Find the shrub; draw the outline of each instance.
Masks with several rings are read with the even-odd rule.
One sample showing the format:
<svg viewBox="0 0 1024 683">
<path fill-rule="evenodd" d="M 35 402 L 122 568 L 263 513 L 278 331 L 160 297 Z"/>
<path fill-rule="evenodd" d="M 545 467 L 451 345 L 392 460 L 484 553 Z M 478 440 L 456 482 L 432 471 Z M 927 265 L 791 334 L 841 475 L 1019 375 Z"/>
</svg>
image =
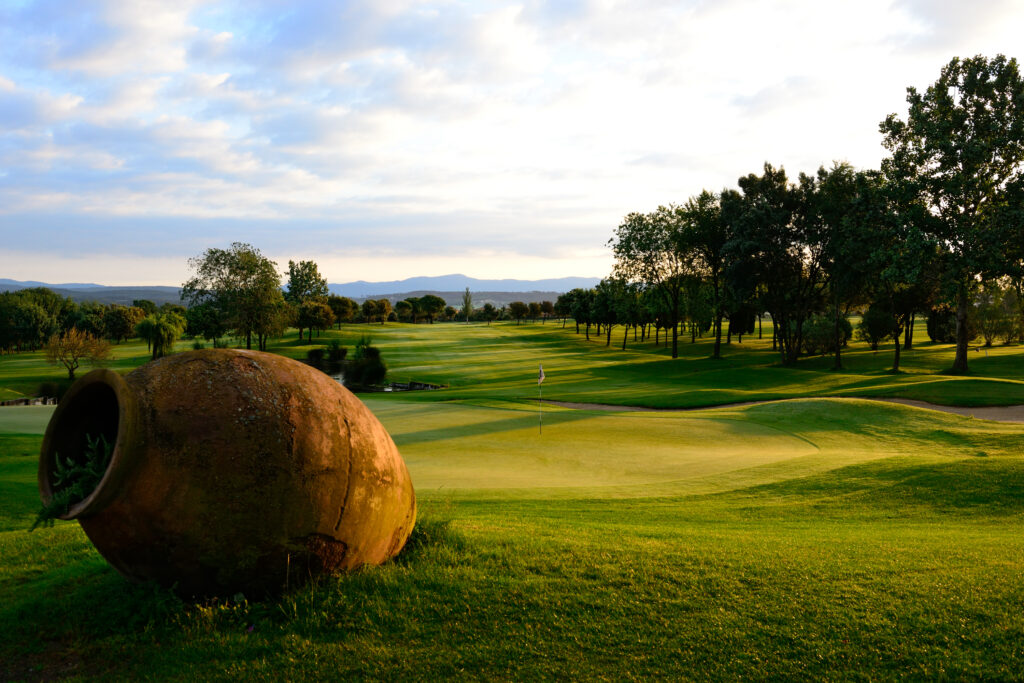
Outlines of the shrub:
<svg viewBox="0 0 1024 683">
<path fill-rule="evenodd" d="M 928 316 L 927 329 L 929 337 L 934 343 L 956 343 L 956 310 L 947 304 L 931 309 Z M 977 316 L 972 307 L 969 311 L 967 322 L 967 331 L 968 341 L 975 339 L 979 334 L 978 329 Z"/>
<path fill-rule="evenodd" d="M 816 315 L 804 323 L 803 330 L 803 342 L 804 352 L 809 355 L 821 355 L 835 352 L 835 321 L 831 315 Z M 848 319 L 844 316 L 839 321 L 840 346 L 845 347 L 853 333 L 852 326 Z"/>
<path fill-rule="evenodd" d="M 863 315 L 856 335 L 857 339 L 867 342 L 873 350 L 877 350 L 880 343 L 886 339 L 891 337 L 893 332 L 893 321 L 891 312 L 885 307 L 876 303 L 871 305 Z"/>
<path fill-rule="evenodd" d="M 369 386 L 381 384 L 386 377 L 387 369 L 381 358 L 379 349 L 370 345 L 371 340 L 365 334 L 356 345 L 352 360 L 348 364 L 345 372 L 347 383 L 358 386 Z"/>
</svg>

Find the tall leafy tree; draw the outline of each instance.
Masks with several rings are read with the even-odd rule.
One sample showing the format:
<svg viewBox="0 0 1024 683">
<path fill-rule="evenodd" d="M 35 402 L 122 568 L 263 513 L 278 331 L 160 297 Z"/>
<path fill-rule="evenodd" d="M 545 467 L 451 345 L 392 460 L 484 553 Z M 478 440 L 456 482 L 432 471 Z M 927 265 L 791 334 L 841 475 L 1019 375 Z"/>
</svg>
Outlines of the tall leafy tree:
<svg viewBox="0 0 1024 683">
<path fill-rule="evenodd" d="M 789 366 L 795 363 L 801 351 L 804 322 L 821 307 L 824 279 L 820 256 L 806 213 L 809 209 L 798 188 L 791 184 L 782 168 L 776 169 L 765 162 L 762 175 L 750 174 L 739 179 L 743 211 L 737 218 L 727 251 L 734 262 L 733 276 L 752 290 L 754 282 L 762 287 L 762 302 L 772 317 L 782 363 Z"/>
<path fill-rule="evenodd" d="M 390 300 L 386 298 L 377 300 L 377 314 L 382 325 L 387 321 L 393 310 L 392 305 Z"/>
<path fill-rule="evenodd" d="M 467 286 L 463 294 L 462 301 L 462 313 L 467 324 L 470 322 L 470 318 L 473 308 L 473 303 L 472 294 Z"/>
<path fill-rule="evenodd" d="M 692 271 L 692 255 L 683 234 L 679 212 L 673 206 L 663 207 L 650 214 L 630 213 L 616 229 L 615 235 L 609 242 L 615 257 L 614 271 L 617 276 L 651 290 L 661 299 L 662 323 L 664 327 L 672 329 L 672 358 L 678 358 L 678 325 L 682 317 L 684 302 L 684 276 Z"/>
<path fill-rule="evenodd" d="M 722 322 L 724 315 L 724 276 L 727 263 L 726 258 L 727 254 L 726 247 L 731 237 L 730 222 L 724 219 L 718 195 L 705 190 L 698 195 L 689 199 L 680 210 L 684 231 L 680 238 L 687 244 L 687 250 L 691 250 L 695 260 L 695 266 L 710 286 L 711 300 L 715 339 L 712 356 L 719 359 L 721 353 Z"/>
<path fill-rule="evenodd" d="M 355 301 L 349 298 L 331 294 L 327 298 L 327 304 L 331 309 L 340 330 L 341 322 L 350 322 L 354 316 L 358 306 Z"/>
<path fill-rule="evenodd" d="M 201 256 L 189 260 L 189 265 L 195 274 L 183 284 L 181 298 L 191 306 L 208 302 L 214 305 L 228 325 L 237 335 L 246 339 L 246 348 L 250 349 L 255 334 L 260 350 L 265 349 L 267 337 L 282 332 L 287 322 L 289 313 L 280 288 L 280 278 L 274 262 L 262 255 L 258 249 L 248 244 L 235 242 L 229 249 L 210 248 Z"/>
<path fill-rule="evenodd" d="M 285 295 L 286 300 L 295 306 L 310 300 L 325 300 L 328 295 L 327 280 L 320 275 L 317 264 L 312 261 L 302 261 L 296 262 L 289 260 L 288 267 L 287 291 Z"/>
<path fill-rule="evenodd" d="M 876 232 L 882 228 L 887 216 L 880 192 L 878 175 L 859 174 L 849 163 L 837 162 L 828 170 L 821 166 L 815 176 L 800 175 L 801 199 L 805 206 L 802 212 L 811 257 L 820 265 L 827 289 L 833 324 L 834 370 L 842 370 L 843 321 L 867 284 L 872 246 L 877 244 Z"/>
<path fill-rule="evenodd" d="M 446 304 L 442 298 L 432 294 L 427 294 L 419 298 L 419 311 L 428 318 L 429 323 L 433 323 L 434 319 L 444 312 Z"/>
<path fill-rule="evenodd" d="M 918 193 L 935 219 L 935 237 L 949 255 L 947 274 L 957 295 L 957 340 L 952 372 L 968 372 L 968 311 L 972 292 L 984 281 L 999 275 L 1005 268 L 1005 247 L 1008 233 L 1016 226 L 1007 224 L 1009 197 L 1021 183 L 1024 158 L 1024 83 L 1016 60 L 999 55 L 991 60 L 981 55 L 965 59 L 955 58 L 942 68 L 938 80 L 922 93 L 913 87 L 907 89 L 908 114 L 905 121 L 892 113 L 879 125 L 890 156 L 883 161 L 883 170 Z"/>
<path fill-rule="evenodd" d="M 512 318 L 516 320 L 517 326 L 521 321 L 529 312 L 529 307 L 525 302 L 517 301 L 509 303 L 509 312 Z"/>
</svg>

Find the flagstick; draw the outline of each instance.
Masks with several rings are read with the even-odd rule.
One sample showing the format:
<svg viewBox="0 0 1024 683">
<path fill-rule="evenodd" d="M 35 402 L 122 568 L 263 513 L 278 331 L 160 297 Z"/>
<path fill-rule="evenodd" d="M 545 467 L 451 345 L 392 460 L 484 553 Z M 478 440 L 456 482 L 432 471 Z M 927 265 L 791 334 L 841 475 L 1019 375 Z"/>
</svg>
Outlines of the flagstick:
<svg viewBox="0 0 1024 683">
<path fill-rule="evenodd" d="M 542 385 L 539 381 L 538 386 L 538 416 L 539 420 L 538 424 L 539 430 L 539 434 L 542 434 Z"/>
</svg>

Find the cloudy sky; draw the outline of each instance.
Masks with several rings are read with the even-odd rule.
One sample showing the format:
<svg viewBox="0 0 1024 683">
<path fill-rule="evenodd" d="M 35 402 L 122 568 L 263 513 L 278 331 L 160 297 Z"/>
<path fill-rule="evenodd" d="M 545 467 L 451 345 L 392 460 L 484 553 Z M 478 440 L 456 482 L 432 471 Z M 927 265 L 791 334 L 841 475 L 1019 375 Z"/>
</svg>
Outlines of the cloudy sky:
<svg viewBox="0 0 1024 683">
<path fill-rule="evenodd" d="M 623 215 L 725 187 L 769 161 L 795 176 L 836 160 L 873 168 L 883 156 L 877 124 L 890 112 L 905 113 L 905 87 L 927 87 L 953 55 L 1021 55 L 1024 3 L 1014 0 L 756 0 L 501 2 L 378 0 L 367 2 L 39 1 L 0 0 L 0 278 L 111 284 L 179 284 L 189 276 L 187 258 L 238 241 L 252 243 L 284 268 L 289 260 L 314 259 L 330 281 L 381 280 L 459 272 L 478 277 L 604 276 L 612 265 L 606 242 Z"/>
</svg>

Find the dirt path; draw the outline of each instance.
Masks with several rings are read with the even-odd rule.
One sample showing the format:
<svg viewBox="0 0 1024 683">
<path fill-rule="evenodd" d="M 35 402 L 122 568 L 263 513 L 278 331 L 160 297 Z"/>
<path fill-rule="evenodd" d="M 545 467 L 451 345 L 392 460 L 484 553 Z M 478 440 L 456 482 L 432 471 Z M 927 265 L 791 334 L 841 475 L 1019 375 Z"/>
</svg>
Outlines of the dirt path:
<svg viewBox="0 0 1024 683">
<path fill-rule="evenodd" d="M 989 407 L 963 407 L 939 405 L 917 400 L 894 398 L 865 398 L 861 400 L 871 400 L 901 404 L 982 419 L 1012 423 L 1024 423 L 1024 405 Z M 722 408 L 729 408 L 773 402 L 775 401 L 752 401 L 710 406 L 683 408 L 657 408 L 544 400 L 544 403 L 575 409 L 596 410 L 614 412 L 684 412 Z M 833 398 L 831 397 L 806 397 L 810 398 Z"/>
</svg>

